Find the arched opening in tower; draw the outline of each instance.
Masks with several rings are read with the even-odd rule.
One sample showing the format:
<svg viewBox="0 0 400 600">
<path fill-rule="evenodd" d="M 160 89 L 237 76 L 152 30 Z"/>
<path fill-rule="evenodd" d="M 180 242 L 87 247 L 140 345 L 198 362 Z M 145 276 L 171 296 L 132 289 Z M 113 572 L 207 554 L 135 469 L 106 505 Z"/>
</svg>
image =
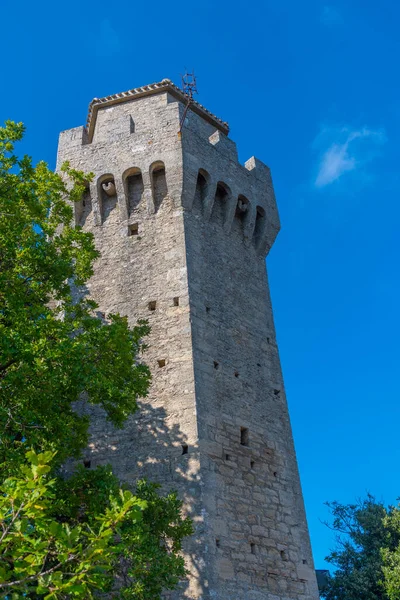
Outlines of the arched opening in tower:
<svg viewBox="0 0 400 600">
<path fill-rule="evenodd" d="M 235 213 L 235 217 L 232 228 L 232 231 L 235 231 L 242 235 L 243 234 L 246 218 L 248 216 L 250 208 L 250 204 L 247 198 L 243 195 L 239 195 L 237 201 Z"/>
<path fill-rule="evenodd" d="M 256 220 L 254 232 L 254 241 L 257 248 L 262 239 L 264 234 L 265 226 L 266 222 L 265 215 L 265 210 L 261 207 L 257 205 L 256 212 Z"/>
<path fill-rule="evenodd" d="M 154 209 L 157 213 L 162 203 L 168 194 L 168 191 L 166 179 L 165 168 L 164 163 L 160 162 L 155 164 L 151 171 L 153 195 Z"/>
<path fill-rule="evenodd" d="M 227 209 L 228 201 L 230 197 L 230 191 L 227 185 L 219 181 L 217 185 L 211 219 L 213 222 L 217 222 L 221 224 L 225 222 L 226 213 Z"/>
<path fill-rule="evenodd" d="M 209 175 L 203 170 L 199 170 L 196 186 L 195 195 L 193 206 L 193 209 L 201 212 L 203 211 L 207 193 Z"/>
<path fill-rule="evenodd" d="M 131 169 L 128 173 L 124 181 L 128 207 L 128 215 L 131 216 L 133 212 L 137 209 L 143 197 L 143 193 L 144 189 L 142 173 L 139 169 Z"/>
<path fill-rule="evenodd" d="M 101 220 L 103 224 L 109 218 L 111 213 L 117 205 L 117 195 L 114 177 L 110 175 L 111 176 L 106 176 L 100 179 L 99 191 L 99 195 L 101 212 Z"/>
<path fill-rule="evenodd" d="M 76 203 L 75 207 L 76 221 L 77 225 L 83 227 L 86 222 L 88 217 L 92 210 L 92 202 L 89 183 L 87 185 L 83 194 L 81 201 Z"/>
</svg>

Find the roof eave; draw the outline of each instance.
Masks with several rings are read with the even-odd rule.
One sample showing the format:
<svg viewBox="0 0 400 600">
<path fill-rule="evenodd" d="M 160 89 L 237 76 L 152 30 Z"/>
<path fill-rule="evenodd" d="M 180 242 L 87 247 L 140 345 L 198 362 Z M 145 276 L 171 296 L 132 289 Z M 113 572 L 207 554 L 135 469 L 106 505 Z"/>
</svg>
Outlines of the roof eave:
<svg viewBox="0 0 400 600">
<path fill-rule="evenodd" d="M 93 138 L 97 115 L 99 109 L 147 96 L 155 95 L 164 92 L 168 92 L 178 100 L 186 104 L 189 98 L 185 93 L 168 79 L 165 79 L 161 82 L 152 84 L 102 98 L 94 98 L 89 105 L 88 116 L 86 126 L 88 137 L 88 142 L 91 143 Z M 190 109 L 226 135 L 229 133 L 229 125 L 214 115 L 203 106 L 195 100 L 190 100 Z"/>
</svg>

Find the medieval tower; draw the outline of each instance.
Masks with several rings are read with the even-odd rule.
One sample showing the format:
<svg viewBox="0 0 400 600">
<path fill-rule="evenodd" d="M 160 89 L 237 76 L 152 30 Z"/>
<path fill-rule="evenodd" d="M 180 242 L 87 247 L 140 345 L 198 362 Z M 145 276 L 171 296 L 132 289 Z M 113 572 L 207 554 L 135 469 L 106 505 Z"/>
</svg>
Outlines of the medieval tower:
<svg viewBox="0 0 400 600">
<path fill-rule="evenodd" d="M 125 314 L 133 325 L 139 318 L 147 318 L 151 326 L 146 359 L 154 377 L 150 393 L 122 431 L 112 429 L 100 412 L 93 410 L 90 445 L 85 466 L 110 463 L 121 480 L 134 483 L 138 476 L 161 482 L 165 489 L 178 489 L 197 531 L 187 542 L 185 551 L 190 577 L 172 597 L 207 600 L 317 600 L 318 594 L 274 328 L 265 261 L 280 227 L 269 168 L 254 157 L 240 165 L 235 143 L 227 137 L 229 127 L 194 100 L 184 115 L 188 97 L 168 79 L 158 83 L 92 101 L 86 126 L 61 132 L 57 165 L 68 159 L 73 167 L 96 175 L 75 213 L 76 224 L 93 233 L 100 256 L 88 289 L 102 312 Z"/>
</svg>

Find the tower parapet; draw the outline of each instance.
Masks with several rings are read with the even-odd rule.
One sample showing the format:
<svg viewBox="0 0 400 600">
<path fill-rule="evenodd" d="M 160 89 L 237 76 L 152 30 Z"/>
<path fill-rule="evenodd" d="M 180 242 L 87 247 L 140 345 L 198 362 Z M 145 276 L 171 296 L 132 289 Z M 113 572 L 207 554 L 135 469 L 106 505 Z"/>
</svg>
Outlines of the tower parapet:
<svg viewBox="0 0 400 600">
<path fill-rule="evenodd" d="M 243 166 L 239 162 L 235 143 L 227 137 L 228 125 L 213 115 L 199 104 L 193 101 L 184 123 L 185 134 L 182 139 L 178 132 L 185 96 L 169 79 L 158 83 L 92 101 L 89 106 L 89 112 L 86 126 L 65 131 L 60 134 L 58 164 L 72 153 L 83 169 L 91 168 L 95 173 L 95 178 L 82 204 L 76 206 L 76 225 L 90 216 L 99 227 L 108 217 L 107 203 L 119 209 L 119 219 L 121 224 L 130 219 L 133 201 L 129 197 L 130 193 L 142 194 L 149 215 L 158 212 L 160 200 L 158 187 L 162 179 L 166 195 L 173 199 L 174 205 L 191 211 L 196 195 L 200 195 L 202 212 L 206 221 L 210 219 L 216 204 L 223 203 L 223 228 L 229 232 L 235 217 L 243 221 L 243 236 L 247 243 L 253 242 L 260 254 L 267 254 L 280 228 L 279 218 L 269 168 L 253 156 Z M 129 186 L 133 177 L 136 191 L 132 193 Z M 114 194 L 107 193 L 106 189 L 109 184 L 113 185 Z M 110 165 L 110 154 L 114 158 Z"/>
<path fill-rule="evenodd" d="M 110 462 L 116 475 L 133 486 L 139 476 L 158 481 L 167 489 L 177 489 L 197 529 L 184 550 L 191 577 L 171 598 L 198 600 L 317 600 L 318 594 L 273 321 L 264 260 L 280 228 L 270 169 L 255 157 L 240 165 L 235 144 L 228 136 L 229 126 L 193 100 L 187 111 L 187 97 L 169 80 L 92 101 L 86 126 L 60 133 L 58 168 L 67 159 L 73 167 L 95 175 L 75 210 L 75 224 L 93 233 L 96 245 L 101 253 L 88 286 L 102 313 L 119 312 L 133 324 L 140 318 L 148 318 L 151 327 L 146 358 L 154 378 L 148 397 L 142 401 L 140 413 L 129 419 L 123 430 L 113 430 L 97 407 L 86 407 L 91 417 L 91 441 L 87 453 L 92 467 Z"/>
</svg>

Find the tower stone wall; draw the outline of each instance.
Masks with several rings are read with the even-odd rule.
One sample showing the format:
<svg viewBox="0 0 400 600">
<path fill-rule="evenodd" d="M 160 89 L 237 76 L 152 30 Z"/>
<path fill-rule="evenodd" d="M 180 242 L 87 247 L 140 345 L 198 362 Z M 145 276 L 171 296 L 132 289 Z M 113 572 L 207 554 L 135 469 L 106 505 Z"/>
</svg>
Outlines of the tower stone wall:
<svg viewBox="0 0 400 600">
<path fill-rule="evenodd" d="M 227 136 L 228 126 L 193 101 L 180 128 L 187 98 L 168 79 L 160 83 L 91 102 L 88 125 L 61 133 L 57 166 L 68 159 L 73 167 L 96 174 L 92 183 L 75 211 L 75 223 L 92 232 L 101 255 L 87 289 L 103 313 L 120 312 L 133 324 L 140 318 L 147 318 L 152 328 L 145 357 L 154 377 L 149 396 L 141 402 L 141 412 L 131 417 L 123 430 L 114 430 L 98 409 L 85 407 L 91 414 L 91 441 L 86 458 L 92 466 L 109 463 L 120 478 L 133 485 L 138 476 L 160 481 L 165 489 L 177 489 L 194 521 L 197 532 L 186 542 L 185 555 L 191 575 L 172 598 L 231 600 L 317 600 L 318 594 L 275 334 L 264 259 L 280 227 L 269 168 L 253 157 L 242 166 L 238 161 L 235 144 Z"/>
</svg>

